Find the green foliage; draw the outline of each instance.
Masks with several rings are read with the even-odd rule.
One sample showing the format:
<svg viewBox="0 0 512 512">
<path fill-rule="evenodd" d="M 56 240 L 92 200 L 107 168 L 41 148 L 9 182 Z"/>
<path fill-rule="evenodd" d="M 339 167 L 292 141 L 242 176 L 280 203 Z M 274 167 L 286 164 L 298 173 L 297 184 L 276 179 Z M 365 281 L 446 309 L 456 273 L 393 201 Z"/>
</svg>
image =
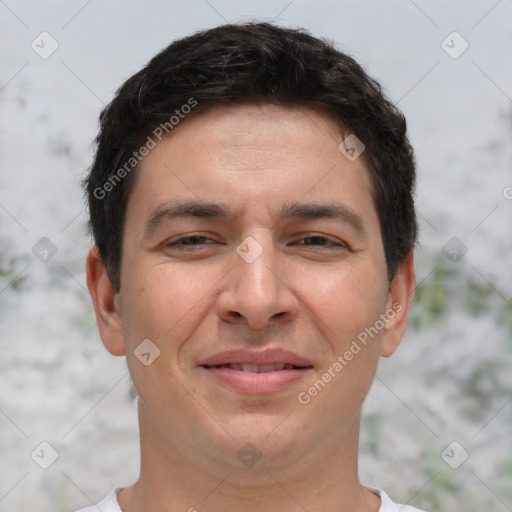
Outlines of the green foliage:
<svg viewBox="0 0 512 512">
<path fill-rule="evenodd" d="M 376 456 L 379 448 L 379 442 L 381 435 L 381 418 L 377 415 L 373 414 L 364 416 L 361 426 L 361 443 L 364 447 L 364 450 L 369 453 Z"/>
<path fill-rule="evenodd" d="M 504 327 L 507 331 L 508 335 L 508 339 L 512 342 L 512 298 L 508 298 L 508 302 L 503 302 L 503 306 L 500 312 L 498 319 L 499 324 Z"/>
<path fill-rule="evenodd" d="M 465 391 L 464 401 L 461 406 L 465 416 L 474 422 L 483 422 L 488 412 L 489 414 L 488 406 L 492 401 L 493 396 L 505 394 L 507 390 L 504 387 L 499 378 L 500 361 L 486 362 L 475 366 L 467 378 L 460 383 Z"/>
<path fill-rule="evenodd" d="M 79 311 L 74 318 L 74 322 L 79 329 L 92 339 L 96 339 L 97 337 L 98 330 L 95 317 L 93 304 L 88 296 L 80 294 L 80 301 L 82 305 Z"/>
<path fill-rule="evenodd" d="M 508 336 L 512 342 L 512 298 L 504 295 L 495 287 L 479 278 L 469 277 L 462 275 L 462 267 L 457 267 L 446 259 L 443 254 L 433 261 L 431 265 L 434 270 L 422 281 L 417 286 L 409 320 L 412 327 L 417 330 L 425 329 L 438 324 L 445 316 L 449 305 L 453 302 L 462 300 L 463 307 L 470 315 L 478 315 L 487 314 L 494 311 L 498 313 L 497 318 L 498 323 L 507 330 Z"/>
<path fill-rule="evenodd" d="M 510 483 L 512 480 L 512 456 L 508 453 L 508 458 L 500 463 L 498 467 L 498 477 L 501 482 L 498 488 L 498 492 L 504 499 L 508 500 L 512 500 L 512 489 Z"/>
<path fill-rule="evenodd" d="M 421 282 L 416 287 L 414 300 L 410 316 L 411 325 L 417 330 L 426 328 L 434 324 L 443 317 L 446 311 L 448 295 L 448 286 L 449 278 L 453 276 L 454 270 L 448 266 L 448 261 L 442 254 L 433 264 L 434 270 Z"/>
<path fill-rule="evenodd" d="M 64 485 L 60 482 L 51 478 L 46 484 L 47 486 L 47 491 L 51 498 L 52 503 L 59 505 L 55 512 L 66 512 L 71 509 L 71 505 L 67 497 L 66 492 Z"/>
<path fill-rule="evenodd" d="M 481 314 L 489 309 L 489 300 L 496 292 L 486 283 L 482 284 L 470 278 L 467 283 L 464 306 L 467 311 L 473 315 Z"/>
<path fill-rule="evenodd" d="M 16 268 L 18 264 L 18 258 L 8 258 L 0 251 L 0 290 L 4 290 L 4 289 L 9 287 L 16 291 L 20 290 L 22 284 L 26 278 L 26 274 L 17 275 L 16 272 L 17 272 Z"/>
<path fill-rule="evenodd" d="M 431 511 L 454 510 L 451 506 L 457 506 L 457 510 L 464 510 L 464 512 L 480 512 L 483 510 L 495 510 L 492 506 L 492 501 L 486 500 L 486 504 L 476 498 L 473 486 L 467 486 L 467 470 L 462 469 L 458 470 L 453 470 L 446 465 L 442 460 L 437 451 L 430 454 L 438 459 L 432 467 L 429 463 L 429 468 L 424 471 L 426 482 L 431 478 L 433 473 L 435 476 L 430 483 L 417 494 L 410 504 L 423 510 Z M 419 491 L 416 489 L 411 489 L 410 493 L 413 495 Z"/>
</svg>

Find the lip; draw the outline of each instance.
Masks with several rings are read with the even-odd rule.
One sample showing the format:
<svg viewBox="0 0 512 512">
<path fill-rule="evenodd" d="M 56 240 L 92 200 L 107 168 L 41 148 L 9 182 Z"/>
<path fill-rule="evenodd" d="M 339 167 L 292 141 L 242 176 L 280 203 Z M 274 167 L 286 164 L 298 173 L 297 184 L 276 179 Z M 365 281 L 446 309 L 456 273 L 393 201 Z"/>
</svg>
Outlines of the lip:
<svg viewBox="0 0 512 512">
<path fill-rule="evenodd" d="M 240 349 L 238 350 L 230 350 L 218 353 L 201 362 L 199 366 L 217 366 L 230 363 L 262 365 L 277 363 L 287 363 L 301 367 L 313 366 L 311 361 L 304 358 L 293 352 L 281 349 L 267 349 L 262 351 L 246 350 Z"/>
<path fill-rule="evenodd" d="M 295 353 L 280 349 L 268 349 L 264 351 L 232 350 L 219 353 L 205 360 L 199 367 L 223 385 L 242 393 L 255 394 L 261 394 L 274 393 L 285 389 L 300 380 L 312 370 L 313 366 L 311 362 Z M 300 368 L 276 370 L 262 373 L 246 372 L 226 367 L 217 367 L 221 365 L 231 364 L 229 363 L 240 364 L 265 365 L 277 363 L 291 364 Z"/>
</svg>

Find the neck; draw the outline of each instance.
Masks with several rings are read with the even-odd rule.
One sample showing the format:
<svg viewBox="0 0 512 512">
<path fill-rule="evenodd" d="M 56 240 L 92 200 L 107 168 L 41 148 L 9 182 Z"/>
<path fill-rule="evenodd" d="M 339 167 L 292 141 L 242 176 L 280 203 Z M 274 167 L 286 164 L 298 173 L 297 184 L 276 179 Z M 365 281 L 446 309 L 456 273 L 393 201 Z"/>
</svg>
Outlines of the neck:
<svg viewBox="0 0 512 512">
<path fill-rule="evenodd" d="M 327 443 L 312 455 L 305 455 L 287 466 L 257 464 L 251 468 L 232 466 L 209 459 L 198 453 L 190 453 L 179 442 L 174 445 L 156 441 L 159 437 L 144 420 L 140 417 L 141 455 L 141 472 L 137 482 L 120 492 L 118 500 L 123 512 L 147 512 L 155 510 L 166 512 L 184 511 L 193 512 L 233 512 L 241 510 L 252 512 L 264 510 L 268 512 L 294 511 L 323 512 L 377 512 L 380 506 L 380 499 L 360 484 L 357 472 L 357 452 L 359 425 L 359 417 L 348 436 L 344 436 L 337 445 Z"/>
</svg>

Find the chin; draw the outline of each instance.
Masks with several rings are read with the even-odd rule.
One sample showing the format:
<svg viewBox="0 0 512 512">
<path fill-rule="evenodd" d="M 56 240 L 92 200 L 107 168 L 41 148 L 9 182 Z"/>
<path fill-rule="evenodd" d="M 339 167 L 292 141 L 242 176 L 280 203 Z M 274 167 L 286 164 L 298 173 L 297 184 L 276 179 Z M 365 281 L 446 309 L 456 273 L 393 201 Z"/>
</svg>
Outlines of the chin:
<svg viewBox="0 0 512 512">
<path fill-rule="evenodd" d="M 211 452 L 212 456 L 222 463 L 242 469 L 247 469 L 263 471 L 275 469 L 290 465 L 304 457 L 308 444 L 302 436 L 298 436 L 297 432 L 301 430 L 290 422 L 284 427 L 286 415 L 277 416 L 254 413 L 250 415 L 244 414 L 222 424 L 225 430 L 218 425 L 213 431 L 220 436 L 214 439 L 212 429 L 205 436 L 205 443 L 204 450 Z"/>
</svg>

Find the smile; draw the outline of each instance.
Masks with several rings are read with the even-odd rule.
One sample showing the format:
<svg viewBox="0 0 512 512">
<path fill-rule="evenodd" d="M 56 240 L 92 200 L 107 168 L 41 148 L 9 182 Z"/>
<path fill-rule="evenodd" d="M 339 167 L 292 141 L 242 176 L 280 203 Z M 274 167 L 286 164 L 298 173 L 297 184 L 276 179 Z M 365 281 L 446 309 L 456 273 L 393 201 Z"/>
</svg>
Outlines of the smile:
<svg viewBox="0 0 512 512">
<path fill-rule="evenodd" d="M 230 363 L 206 368 L 228 368 L 236 371 L 240 371 L 252 373 L 265 373 L 284 370 L 291 370 L 304 368 L 288 363 L 278 363 L 259 365 L 247 363 Z"/>
<path fill-rule="evenodd" d="M 214 383 L 230 390 L 246 394 L 265 394 L 274 393 L 285 390 L 304 378 L 314 368 L 311 361 L 293 352 L 277 349 L 268 349 L 260 351 L 242 349 L 240 350 L 231 350 L 218 353 L 202 361 L 199 367 L 200 371 L 205 371 L 209 378 L 213 379 Z"/>
</svg>

